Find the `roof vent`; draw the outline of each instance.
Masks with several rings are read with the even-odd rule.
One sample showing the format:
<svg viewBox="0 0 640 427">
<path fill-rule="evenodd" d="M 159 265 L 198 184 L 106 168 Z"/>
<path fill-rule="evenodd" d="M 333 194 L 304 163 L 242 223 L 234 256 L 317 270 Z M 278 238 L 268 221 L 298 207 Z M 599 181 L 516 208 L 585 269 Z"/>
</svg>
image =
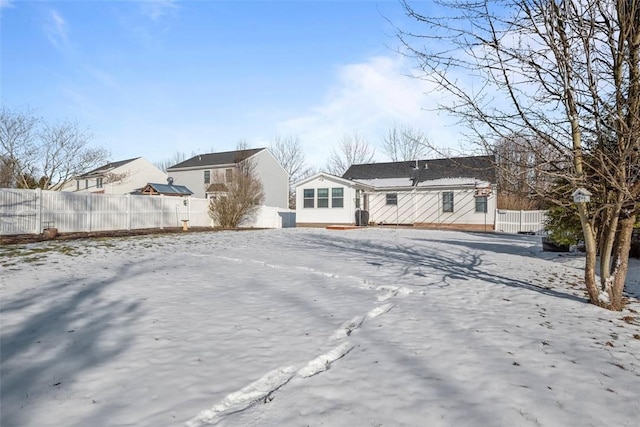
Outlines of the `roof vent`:
<svg viewBox="0 0 640 427">
<path fill-rule="evenodd" d="M 168 185 L 173 185 L 173 179 L 172 177 L 168 177 L 167 180 Z"/>
</svg>

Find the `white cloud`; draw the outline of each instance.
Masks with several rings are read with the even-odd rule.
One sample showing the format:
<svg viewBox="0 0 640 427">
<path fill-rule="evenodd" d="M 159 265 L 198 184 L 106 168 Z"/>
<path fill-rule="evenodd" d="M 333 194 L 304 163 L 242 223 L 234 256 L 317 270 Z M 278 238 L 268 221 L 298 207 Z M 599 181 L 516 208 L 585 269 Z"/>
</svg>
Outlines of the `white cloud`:
<svg viewBox="0 0 640 427">
<path fill-rule="evenodd" d="M 374 57 L 363 63 L 351 64 L 340 67 L 337 72 L 337 82 L 326 94 L 324 102 L 311 108 L 306 113 L 279 123 L 278 132 L 287 135 L 298 135 L 303 142 L 309 163 L 320 166 L 325 163 L 333 146 L 345 135 L 357 132 L 365 137 L 377 150 L 376 161 L 388 161 L 379 148 L 383 137 L 394 124 L 405 125 L 424 131 L 437 146 L 457 146 L 460 132 L 452 126 L 453 120 L 432 110 L 438 105 L 436 95 L 428 94 L 433 92 L 433 86 L 423 80 L 408 76 L 407 66 L 403 58 L 399 57 Z"/>
<path fill-rule="evenodd" d="M 48 19 L 45 25 L 45 31 L 50 42 L 57 48 L 64 51 L 68 45 L 68 38 L 69 28 L 67 23 L 60 13 L 53 9 L 50 9 Z"/>
<path fill-rule="evenodd" d="M 178 8 L 176 1 L 172 0 L 149 0 L 141 3 L 142 10 L 145 15 L 154 22 L 158 22 L 161 18 L 171 13 Z"/>
</svg>

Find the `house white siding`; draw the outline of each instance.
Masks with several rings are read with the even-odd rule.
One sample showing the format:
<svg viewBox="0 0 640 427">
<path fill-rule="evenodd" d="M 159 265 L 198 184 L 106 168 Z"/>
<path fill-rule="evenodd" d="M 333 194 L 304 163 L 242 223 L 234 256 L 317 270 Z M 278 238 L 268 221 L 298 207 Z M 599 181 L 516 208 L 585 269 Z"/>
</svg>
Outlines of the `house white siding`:
<svg viewBox="0 0 640 427">
<path fill-rule="evenodd" d="M 70 181 L 62 190 L 69 192 L 81 192 L 111 194 L 122 195 L 131 193 L 138 189 L 142 188 L 148 183 L 165 183 L 168 175 L 144 158 L 140 157 L 129 162 L 121 166 L 112 169 L 102 176 L 98 175 L 85 178 L 81 177 Z"/>
<path fill-rule="evenodd" d="M 296 186 L 296 221 L 297 225 L 353 224 L 355 224 L 356 201 L 356 189 L 354 185 L 349 185 L 344 180 L 322 174 L 312 179 L 304 181 Z M 318 190 L 326 190 L 327 198 L 327 207 L 318 207 Z M 333 202 L 338 200 L 334 196 L 333 189 L 342 190 L 342 207 L 335 207 Z M 305 190 L 313 191 L 313 207 L 309 206 L 311 198 L 307 198 L 307 207 L 305 207 Z"/>
<path fill-rule="evenodd" d="M 212 183 L 216 182 L 214 178 L 218 173 L 224 173 L 225 168 L 235 168 L 235 165 L 228 165 L 225 167 L 208 167 L 203 169 L 199 168 L 180 170 L 172 170 L 168 171 L 168 176 L 174 179 L 173 180 L 174 184 L 185 186 L 194 192 L 193 196 L 199 198 L 206 198 L 205 190 Z M 210 183 L 205 183 L 204 176 L 204 172 L 206 169 L 210 174 Z"/>
<path fill-rule="evenodd" d="M 288 210 L 288 174 L 268 150 L 264 149 L 248 158 L 254 162 L 255 171 L 257 176 L 263 184 L 263 191 L 265 196 L 264 205 Z M 224 183 L 228 181 L 227 170 L 237 173 L 237 163 L 216 165 L 207 165 L 175 169 L 170 169 L 167 174 L 173 178 L 176 185 L 183 185 L 193 191 L 193 197 L 205 198 L 207 188 L 214 183 Z M 205 172 L 208 172 L 209 179 L 207 183 Z"/>
<path fill-rule="evenodd" d="M 265 149 L 251 157 L 255 162 L 255 171 L 262 183 L 265 197 L 264 201 L 264 205 L 284 209 L 288 209 L 288 183 L 289 179 L 288 174 L 270 152 L 271 151 Z"/>
<path fill-rule="evenodd" d="M 369 201 L 370 221 L 379 224 L 394 224 L 428 226 L 449 226 L 464 225 L 479 229 L 487 225 L 487 229 L 492 229 L 495 219 L 496 202 L 495 191 L 486 199 L 486 212 L 481 208 L 482 204 L 475 196 L 475 190 L 471 188 L 453 188 L 419 189 L 397 191 L 393 189 L 380 189 L 369 195 Z M 451 212 L 447 212 L 444 208 L 444 193 L 453 194 L 453 208 Z M 389 204 L 386 197 L 391 194 L 396 194 L 397 205 Z"/>
</svg>

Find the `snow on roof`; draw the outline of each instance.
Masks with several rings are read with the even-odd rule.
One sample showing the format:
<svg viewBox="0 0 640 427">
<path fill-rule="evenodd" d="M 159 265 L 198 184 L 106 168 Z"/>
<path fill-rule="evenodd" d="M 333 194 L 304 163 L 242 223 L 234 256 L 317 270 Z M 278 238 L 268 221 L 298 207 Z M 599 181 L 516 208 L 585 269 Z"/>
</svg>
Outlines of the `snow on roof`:
<svg viewBox="0 0 640 427">
<path fill-rule="evenodd" d="M 484 181 L 480 181 L 470 178 L 466 178 L 462 177 L 460 178 L 447 178 L 437 179 L 420 182 L 416 185 L 419 187 L 444 186 L 472 186 L 480 188 L 492 185 L 488 182 Z"/>
<path fill-rule="evenodd" d="M 412 181 L 408 178 L 376 178 L 372 179 L 355 179 L 352 181 L 378 188 L 383 187 L 408 187 L 412 186 Z"/>
<path fill-rule="evenodd" d="M 444 178 L 418 182 L 416 186 L 419 187 L 434 187 L 449 186 L 453 187 L 462 186 L 487 187 L 491 185 L 488 181 L 480 181 L 470 178 L 460 177 L 462 178 Z M 413 186 L 412 180 L 409 178 L 376 178 L 372 179 L 355 179 L 352 181 L 368 185 L 376 188 L 409 187 Z"/>
</svg>

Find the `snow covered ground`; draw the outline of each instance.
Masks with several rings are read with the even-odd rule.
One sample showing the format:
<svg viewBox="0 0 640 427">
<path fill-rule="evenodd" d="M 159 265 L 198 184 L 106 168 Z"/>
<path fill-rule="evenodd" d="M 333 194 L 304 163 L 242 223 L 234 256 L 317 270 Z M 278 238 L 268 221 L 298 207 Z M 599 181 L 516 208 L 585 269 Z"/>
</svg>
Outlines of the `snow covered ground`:
<svg viewBox="0 0 640 427">
<path fill-rule="evenodd" d="M 581 279 L 582 256 L 543 253 L 538 237 L 401 229 L 362 229 L 346 231 L 286 229 L 242 232 L 201 233 L 44 243 L 0 248 L 1 426 L 282 426 L 637 426 L 640 415 L 640 304 L 634 300 L 624 312 L 608 312 L 585 303 Z M 640 296 L 640 262 L 631 260 L 628 289 Z"/>
</svg>

